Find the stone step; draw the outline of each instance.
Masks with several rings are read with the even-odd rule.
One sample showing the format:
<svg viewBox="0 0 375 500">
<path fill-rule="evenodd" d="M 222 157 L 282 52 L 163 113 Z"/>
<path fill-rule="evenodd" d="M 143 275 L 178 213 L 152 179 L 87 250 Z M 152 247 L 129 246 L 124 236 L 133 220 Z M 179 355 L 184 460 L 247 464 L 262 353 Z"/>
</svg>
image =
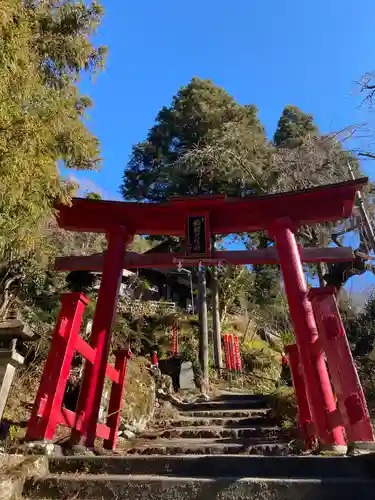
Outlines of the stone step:
<svg viewBox="0 0 375 500">
<path fill-rule="evenodd" d="M 145 439 L 151 439 L 164 438 L 168 439 L 185 438 L 228 438 L 235 439 L 257 437 L 277 438 L 286 437 L 286 432 L 278 427 L 274 426 L 270 427 L 260 426 L 253 427 L 245 426 L 233 426 L 229 427 L 217 426 L 205 426 L 201 427 L 195 426 L 190 427 L 183 427 L 169 428 L 153 432 L 145 433 L 141 436 Z"/>
<path fill-rule="evenodd" d="M 238 393 L 226 392 L 225 391 L 220 394 L 212 398 L 213 401 L 231 401 L 229 402 L 238 401 L 262 401 L 265 406 L 267 405 L 269 400 L 269 396 L 261 395 L 262 394 L 250 395 L 246 392 L 242 393 Z"/>
<path fill-rule="evenodd" d="M 238 426 L 271 426 L 276 423 L 276 419 L 269 416 L 257 415 L 253 415 L 255 416 L 235 418 L 231 417 L 206 418 L 190 417 L 182 417 L 178 419 L 171 421 L 170 425 L 173 427 L 188 427 L 219 426 L 223 427 Z"/>
<path fill-rule="evenodd" d="M 248 418 L 264 416 L 270 415 L 271 409 L 264 409 L 231 409 L 224 410 L 220 409 L 202 410 L 185 410 L 181 411 L 181 418 L 189 417 L 198 418 Z"/>
<path fill-rule="evenodd" d="M 374 500 L 375 481 L 355 478 L 339 478 L 309 479 L 230 477 L 202 478 L 159 476 L 84 475 L 65 476 L 61 475 L 51 475 L 44 478 L 27 480 L 24 489 L 24 497 L 32 499 L 76 499 L 107 500 L 133 498 L 139 500 L 196 500 L 200 499 L 209 500 L 241 500 L 247 498 L 263 500 L 352 500 L 357 497 L 363 500 Z"/>
<path fill-rule="evenodd" d="M 375 479 L 375 456 L 350 457 L 290 456 L 280 457 L 272 457 L 233 455 L 218 455 L 214 456 L 206 455 L 199 456 L 193 455 L 184 455 L 182 456 L 105 456 L 49 458 L 49 473 L 72 474 L 107 474 L 156 475 L 184 477 L 232 477 L 303 478 L 307 479 L 336 477 L 337 478 L 352 478 Z"/>
<path fill-rule="evenodd" d="M 209 455 L 232 454 L 261 455 L 287 455 L 289 452 L 289 446 L 287 441 L 281 441 L 277 438 L 273 439 L 266 439 L 263 437 L 256 437 L 245 439 L 227 439 L 223 438 L 219 439 L 193 439 L 191 438 L 171 440 L 173 439 L 163 439 L 142 443 L 126 449 L 127 455 Z"/>
<path fill-rule="evenodd" d="M 255 408 L 262 409 L 266 408 L 265 404 L 264 399 L 260 398 L 249 398 L 241 400 L 216 400 L 197 402 L 190 405 L 185 409 L 180 410 L 183 412 L 187 410 L 190 411 L 196 411 L 219 410 L 229 410 L 238 409 L 242 410 Z"/>
</svg>

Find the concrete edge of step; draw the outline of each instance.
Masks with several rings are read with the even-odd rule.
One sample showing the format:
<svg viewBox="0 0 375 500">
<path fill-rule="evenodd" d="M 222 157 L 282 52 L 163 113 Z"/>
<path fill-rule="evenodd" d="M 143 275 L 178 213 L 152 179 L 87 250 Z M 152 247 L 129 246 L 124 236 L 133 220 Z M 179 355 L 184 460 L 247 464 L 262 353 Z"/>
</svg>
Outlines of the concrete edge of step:
<svg viewBox="0 0 375 500">
<path fill-rule="evenodd" d="M 189 500 L 193 498 L 204 498 L 211 500 L 219 498 L 229 500 L 247 498 L 259 498 L 270 500 L 280 500 L 291 497 L 291 488 L 294 500 L 301 500 L 307 497 L 312 500 L 322 500 L 321 492 L 325 493 L 324 498 L 339 498 L 338 494 L 360 492 L 362 499 L 373 499 L 373 492 L 375 488 L 375 480 L 358 478 L 298 478 L 240 477 L 235 476 L 207 478 L 169 476 L 135 475 L 124 476 L 118 475 L 50 475 L 45 478 L 30 478 L 26 481 L 23 493 L 23 498 L 41 498 L 45 500 L 51 498 L 77 498 L 90 498 L 94 499 L 115 498 L 119 495 L 123 498 L 131 495 L 139 499 L 152 499 L 179 498 L 179 500 Z"/>
<path fill-rule="evenodd" d="M 66 457 L 49 460 L 51 474 L 107 474 L 154 475 L 208 477 L 225 476 L 254 477 L 258 476 L 272 478 L 270 477 L 286 478 L 290 477 L 301 478 L 350 477 L 375 479 L 375 475 L 372 471 L 375 457 L 359 457 L 319 456 L 315 455 L 305 456 L 273 456 L 226 454 L 213 455 L 144 455 L 88 457 Z"/>
<path fill-rule="evenodd" d="M 324 462 L 335 461 L 354 461 L 359 463 L 363 460 L 367 460 L 370 456 L 361 456 L 353 457 L 312 455 L 314 454 L 299 456 L 301 455 L 275 456 L 277 457 L 258 456 L 240 455 L 234 453 L 220 456 L 223 460 L 250 461 L 248 460 L 265 461 L 273 460 L 282 461 L 303 460 Z M 128 461 L 135 461 L 140 459 L 147 460 L 159 459 L 161 460 L 167 458 L 160 455 L 139 455 L 128 455 L 101 455 L 89 456 L 79 455 L 51 456 L 47 457 L 49 463 L 68 462 L 68 461 L 87 462 L 111 461 L 115 462 Z M 168 459 L 183 461 L 192 459 L 196 460 L 201 459 L 217 461 L 218 457 L 207 454 L 203 454 L 198 456 L 194 454 L 174 455 L 169 455 Z M 372 457 L 375 466 L 375 453 Z"/>
<path fill-rule="evenodd" d="M 353 477 L 347 478 L 340 477 L 316 478 L 255 477 L 231 476 L 205 477 L 188 477 L 161 475 L 152 475 L 148 474 L 136 475 L 106 474 L 50 474 L 44 477 L 29 477 L 28 481 L 32 483 L 58 482 L 77 483 L 91 482 L 100 483 L 106 482 L 129 483 L 168 483 L 173 484 L 206 483 L 211 484 L 221 482 L 226 484 L 231 483 L 264 483 L 275 484 L 282 483 L 295 484 L 302 483 L 313 484 L 330 483 L 345 484 L 361 482 L 375 485 L 375 479 Z"/>
</svg>

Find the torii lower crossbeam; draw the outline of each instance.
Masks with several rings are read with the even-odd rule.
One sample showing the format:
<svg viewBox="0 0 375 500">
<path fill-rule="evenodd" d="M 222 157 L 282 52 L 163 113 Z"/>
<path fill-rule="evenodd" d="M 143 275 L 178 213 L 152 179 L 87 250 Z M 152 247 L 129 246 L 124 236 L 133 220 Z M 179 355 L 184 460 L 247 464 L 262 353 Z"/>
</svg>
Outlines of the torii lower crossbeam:
<svg viewBox="0 0 375 500">
<path fill-rule="evenodd" d="M 160 253 L 147 253 L 141 254 L 133 252 L 126 252 L 124 259 L 124 269 L 161 268 L 174 268 L 181 261 L 185 267 L 197 266 L 199 259 L 187 259 L 184 254 Z M 233 265 L 279 264 L 280 262 L 276 247 L 259 250 L 231 251 L 213 251 L 210 259 Z M 300 256 L 302 261 L 308 263 L 327 262 L 327 263 L 351 261 L 354 259 L 353 251 L 350 247 L 330 248 L 305 248 L 299 247 Z M 102 272 L 105 253 L 100 253 L 89 256 L 80 256 L 58 257 L 55 262 L 56 269 L 62 271 L 71 271 L 80 270 Z"/>
</svg>

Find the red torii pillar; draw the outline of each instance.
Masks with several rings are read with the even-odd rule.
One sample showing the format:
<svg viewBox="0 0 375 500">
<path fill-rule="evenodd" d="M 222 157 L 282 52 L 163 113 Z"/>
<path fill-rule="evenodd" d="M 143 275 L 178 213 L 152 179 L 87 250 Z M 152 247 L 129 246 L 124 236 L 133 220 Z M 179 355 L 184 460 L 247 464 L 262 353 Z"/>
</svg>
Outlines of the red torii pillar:
<svg viewBox="0 0 375 500">
<path fill-rule="evenodd" d="M 339 408 L 347 435 L 348 443 L 353 448 L 357 442 L 373 443 L 374 436 L 366 401 L 354 362 L 336 301 L 335 290 L 332 286 L 324 288 L 314 288 L 310 290 L 309 295 L 319 330 L 319 336 L 325 352 L 333 383 L 338 399 Z"/>
<path fill-rule="evenodd" d="M 86 363 L 81 391 L 79 397 L 76 413 L 82 416 L 83 424 L 80 431 L 76 430 L 72 432 L 72 442 L 78 443 L 86 435 L 85 445 L 92 448 L 96 435 L 96 429 L 104 385 L 110 345 L 112 328 L 116 313 L 119 289 L 121 282 L 125 249 L 133 237 L 123 227 L 116 227 L 108 233 L 108 247 L 105 254 L 102 278 L 97 301 L 93 323 L 90 344 L 96 351 L 94 364 Z"/>
<path fill-rule="evenodd" d="M 291 319 L 294 327 L 296 339 L 306 384 L 307 394 L 312 415 L 321 447 L 326 449 L 335 448 L 339 451 L 345 451 L 341 448 L 347 446 L 342 427 L 332 420 L 336 410 L 336 405 L 327 369 L 322 351 L 319 347 L 317 330 L 311 304 L 308 298 L 308 291 L 301 260 L 294 232 L 295 228 L 292 219 L 285 217 L 276 220 L 269 228 L 269 234 L 274 238 L 278 251 L 282 273 L 290 310 Z"/>
<path fill-rule="evenodd" d="M 289 361 L 296 401 L 297 407 L 297 413 L 298 421 L 302 435 L 304 439 L 306 449 L 311 449 L 315 440 L 315 430 L 307 397 L 305 380 L 303 374 L 298 348 L 296 344 L 286 345 L 285 349 L 289 357 Z"/>
</svg>

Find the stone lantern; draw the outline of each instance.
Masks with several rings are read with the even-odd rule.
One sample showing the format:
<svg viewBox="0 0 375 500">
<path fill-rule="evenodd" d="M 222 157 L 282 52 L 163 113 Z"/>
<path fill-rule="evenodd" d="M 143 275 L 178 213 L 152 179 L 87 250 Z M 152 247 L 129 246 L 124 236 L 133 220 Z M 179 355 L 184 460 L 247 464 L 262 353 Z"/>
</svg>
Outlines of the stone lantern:
<svg viewBox="0 0 375 500">
<path fill-rule="evenodd" d="M 11 387 L 17 368 L 24 363 L 24 357 L 18 351 L 22 346 L 22 342 L 35 340 L 38 336 L 32 333 L 22 320 L 18 318 L 15 313 L 10 312 L 4 321 L 0 321 L 0 421 L 2 417 Z"/>
</svg>

